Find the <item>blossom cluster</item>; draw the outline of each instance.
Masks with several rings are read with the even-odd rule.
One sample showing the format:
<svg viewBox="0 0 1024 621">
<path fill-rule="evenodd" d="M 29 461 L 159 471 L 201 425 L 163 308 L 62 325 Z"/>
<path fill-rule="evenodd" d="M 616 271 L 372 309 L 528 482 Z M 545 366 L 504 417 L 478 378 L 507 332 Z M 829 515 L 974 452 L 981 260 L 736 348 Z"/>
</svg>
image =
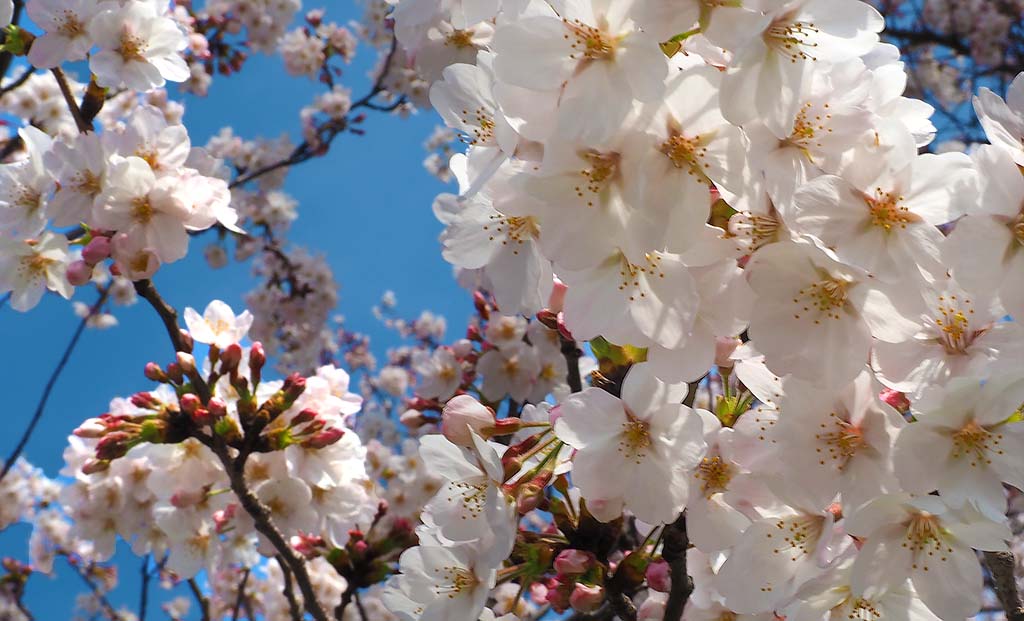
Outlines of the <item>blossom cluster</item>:
<svg viewBox="0 0 1024 621">
<path fill-rule="evenodd" d="M 378 508 L 365 468 L 365 451 L 357 435 L 348 432 L 347 419 L 360 410 L 361 399 L 348 391 L 348 373 L 329 365 L 306 377 L 295 374 L 284 380 L 263 380 L 262 373 L 266 358 L 259 342 L 244 351 L 239 344 L 254 320 L 248 311 L 236 316 L 224 302 L 213 301 L 202 315 L 186 308 L 185 318 L 192 341 L 210 345 L 205 368 L 197 368 L 191 354 L 182 353 L 165 369 L 150 362 L 145 375 L 160 384 L 156 389 L 112 401 L 109 413 L 87 420 L 77 429 L 66 452 L 66 474 L 75 480 L 63 490 L 62 500 L 79 536 L 93 542 L 101 560 L 112 555 L 117 536 L 131 543 L 136 554 L 168 555 L 166 566 L 183 578 L 222 565 L 255 566 L 260 553 L 275 554 L 232 491 L 231 475 L 217 456 L 215 442 L 222 441 L 229 451 L 244 454 L 244 477 L 256 498 L 267 508 L 280 531 L 334 547 L 344 547 L 356 526 L 368 527 Z M 201 399 L 194 390 L 200 376 L 208 382 L 210 395 Z"/>
<path fill-rule="evenodd" d="M 177 261 L 186 255 L 190 231 L 202 230 L 219 224 L 233 229 L 237 216 L 231 206 L 226 181 L 217 175 L 217 163 L 200 149 L 192 149 L 184 125 L 169 122 L 158 108 L 138 105 L 122 125 L 99 134 L 91 131 L 56 140 L 32 126 L 18 130 L 26 152 L 23 160 L 0 166 L 4 183 L 0 201 L 0 225 L 4 234 L 4 281 L 0 286 L 3 291 L 13 291 L 12 306 L 23 311 L 35 306 L 47 288 L 69 298 L 74 287 L 90 282 L 94 267 L 112 256 L 119 272 L 135 280 L 151 276 L 161 264 Z M 68 251 L 68 235 L 47 227 L 74 227 L 73 240 L 83 246 L 81 258 L 73 261 Z"/>
</svg>

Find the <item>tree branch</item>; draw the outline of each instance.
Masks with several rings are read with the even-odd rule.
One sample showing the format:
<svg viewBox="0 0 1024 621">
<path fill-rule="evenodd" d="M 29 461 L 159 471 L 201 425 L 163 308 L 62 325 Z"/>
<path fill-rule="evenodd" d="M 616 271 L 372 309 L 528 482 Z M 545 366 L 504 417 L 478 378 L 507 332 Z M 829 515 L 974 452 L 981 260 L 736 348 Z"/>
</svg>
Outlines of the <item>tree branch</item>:
<svg viewBox="0 0 1024 621">
<path fill-rule="evenodd" d="M 242 506 L 253 520 L 256 530 L 269 540 L 284 561 L 282 568 L 287 566 L 299 587 L 303 597 L 305 609 L 317 621 L 330 621 L 317 599 L 303 558 L 292 549 L 281 532 L 271 520 L 270 512 L 247 486 L 244 475 L 244 468 L 247 455 L 242 455 L 237 459 L 231 459 L 228 448 L 221 443 L 215 442 L 213 448 L 228 475 L 232 490 L 239 499 Z"/>
<path fill-rule="evenodd" d="M 194 578 L 188 578 L 187 583 L 192 593 L 200 608 L 202 621 L 210 621 L 210 604 L 209 600 L 202 592 Z"/>
<path fill-rule="evenodd" d="M 664 546 L 663 551 L 663 557 L 668 562 L 671 574 L 671 586 L 665 610 L 664 621 L 679 621 L 682 617 L 685 606 L 693 590 L 693 583 L 687 572 L 686 552 L 689 545 L 688 536 L 686 530 L 685 515 L 680 515 L 673 524 L 666 525 L 663 537 Z"/>
<path fill-rule="evenodd" d="M 99 296 L 95 303 L 91 306 L 87 315 L 81 319 L 62 355 L 45 386 L 37 406 L 27 427 L 13 450 L 4 463 L 3 469 L 0 473 L 0 482 L 6 476 L 22 453 L 42 416 L 49 398 L 56 384 L 79 340 L 90 318 L 97 313 L 108 297 L 109 287 L 101 287 Z"/>
<path fill-rule="evenodd" d="M 1015 561 L 1013 553 L 1009 551 L 1001 552 L 985 551 L 984 555 L 985 563 L 992 577 L 994 590 L 1005 612 L 1008 621 L 1024 621 L 1024 603 L 1018 590 L 1015 575 Z"/>
<path fill-rule="evenodd" d="M 133 282 L 136 293 L 148 302 L 158 314 L 174 347 L 177 352 L 191 353 L 191 347 L 186 341 L 178 322 L 178 315 L 176 310 L 161 297 L 150 279 L 146 279 Z M 201 377 L 190 378 L 200 398 L 204 404 L 209 402 L 211 395 L 210 388 Z"/>
<path fill-rule="evenodd" d="M 283 593 L 288 603 L 292 621 L 301 621 L 302 615 L 294 594 L 291 571 L 289 570 L 288 563 L 279 555 L 275 557 L 281 569 L 283 576 Z"/>
<path fill-rule="evenodd" d="M 579 367 L 579 363 L 582 353 L 575 340 L 569 340 L 562 337 L 561 347 L 561 351 L 566 361 L 567 367 L 567 379 L 571 392 L 575 393 L 582 391 L 582 380 Z"/>
<path fill-rule="evenodd" d="M 50 69 L 57 82 L 59 88 L 78 129 L 81 134 L 95 130 L 90 120 L 86 121 L 82 114 L 81 110 L 72 93 L 63 70 L 58 66 Z"/>
</svg>

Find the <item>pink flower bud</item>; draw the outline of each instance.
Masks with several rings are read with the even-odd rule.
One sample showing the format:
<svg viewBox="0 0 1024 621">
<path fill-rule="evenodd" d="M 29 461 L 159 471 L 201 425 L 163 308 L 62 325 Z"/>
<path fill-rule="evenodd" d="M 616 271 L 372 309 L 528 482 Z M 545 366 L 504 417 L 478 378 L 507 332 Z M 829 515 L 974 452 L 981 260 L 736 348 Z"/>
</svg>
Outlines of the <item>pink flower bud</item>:
<svg viewBox="0 0 1024 621">
<path fill-rule="evenodd" d="M 448 440 L 457 445 L 467 447 L 472 447 L 473 443 L 470 430 L 480 434 L 484 428 L 493 426 L 495 422 L 494 412 L 469 395 L 458 395 L 447 402 L 442 411 L 442 433 Z"/>
<path fill-rule="evenodd" d="M 161 407 L 163 404 L 150 393 L 146 392 L 140 392 L 132 395 L 130 399 L 131 403 L 136 407 L 146 409 L 154 410 Z"/>
<path fill-rule="evenodd" d="M 103 436 L 107 431 L 107 427 L 101 419 L 95 418 L 90 418 L 85 421 L 77 428 L 73 431 L 73 435 L 84 438 L 98 438 Z"/>
<path fill-rule="evenodd" d="M 93 268 L 80 259 L 69 264 L 66 269 L 66 276 L 71 285 L 78 287 L 87 284 L 91 279 Z"/>
<path fill-rule="evenodd" d="M 715 361 L 715 365 L 722 368 L 731 369 L 735 362 L 730 357 L 742 343 L 740 339 L 733 337 L 716 337 Z"/>
<path fill-rule="evenodd" d="M 605 592 L 603 587 L 599 585 L 588 585 L 581 583 L 576 583 L 569 600 L 570 606 L 575 610 L 579 612 L 587 613 L 596 611 L 601 605 L 605 598 Z"/>
<path fill-rule="evenodd" d="M 180 509 L 191 507 L 196 505 L 203 501 L 206 496 L 206 492 L 201 489 L 196 490 L 180 490 L 171 495 L 170 501 L 173 506 Z"/>
<path fill-rule="evenodd" d="M 82 465 L 82 473 L 88 475 L 89 475 L 105 471 L 109 469 L 110 465 L 108 461 L 97 459 L 89 459 Z"/>
<path fill-rule="evenodd" d="M 668 593 L 671 586 L 671 577 L 670 568 L 667 562 L 663 560 L 650 562 L 646 570 L 645 576 L 649 587 L 653 590 Z"/>
<path fill-rule="evenodd" d="M 227 410 L 226 404 L 220 397 L 211 397 L 207 406 L 209 413 L 214 419 L 219 419 L 227 415 Z"/>
<path fill-rule="evenodd" d="M 266 362 L 266 355 L 262 343 L 257 341 L 252 344 L 250 348 L 249 359 L 249 363 L 250 375 L 254 384 L 259 383 L 261 376 L 261 371 Z"/>
<path fill-rule="evenodd" d="M 570 576 L 580 575 L 586 572 L 595 561 L 593 554 L 585 551 L 574 549 L 565 549 L 558 554 L 553 564 L 556 571 L 561 575 Z"/>
<path fill-rule="evenodd" d="M 198 408 L 202 405 L 201 401 L 198 396 L 192 393 L 186 393 L 179 398 L 179 403 L 181 411 L 186 414 L 191 415 L 195 413 Z"/>
<path fill-rule="evenodd" d="M 111 245 L 110 238 L 105 236 L 96 236 L 82 249 L 82 256 L 83 260 L 90 265 L 96 265 L 110 256 L 111 250 Z"/>
<path fill-rule="evenodd" d="M 183 374 L 190 375 L 196 372 L 195 359 L 190 353 L 182 352 L 177 352 L 176 361 Z"/>
<path fill-rule="evenodd" d="M 318 414 L 316 410 L 309 408 L 305 408 L 293 417 L 291 421 L 291 426 L 296 426 L 311 422 L 317 419 Z"/>
<path fill-rule="evenodd" d="M 306 448 L 319 449 L 324 448 L 339 441 L 344 434 L 344 430 L 339 428 L 330 428 L 318 433 L 301 444 Z"/>
<path fill-rule="evenodd" d="M 168 379 L 162 368 L 154 362 L 150 362 L 145 365 L 144 374 L 146 378 L 152 381 L 163 383 L 167 383 Z"/>
<path fill-rule="evenodd" d="M 416 429 L 420 427 L 428 421 L 419 410 L 410 408 L 406 410 L 401 414 L 399 419 L 400 423 L 410 429 Z"/>
<path fill-rule="evenodd" d="M 177 384 L 181 384 L 183 380 L 183 375 L 181 367 L 176 363 L 172 363 L 167 366 L 166 372 L 168 377 L 173 383 Z"/>
<path fill-rule="evenodd" d="M 242 357 L 242 347 L 236 343 L 232 343 L 220 353 L 221 369 L 221 374 L 231 374 L 237 369 Z"/>
<path fill-rule="evenodd" d="M 570 605 L 570 600 L 565 588 L 549 587 L 549 588 L 546 594 L 545 600 L 556 612 L 561 613 L 568 609 Z"/>
<path fill-rule="evenodd" d="M 294 402 L 305 390 L 306 378 L 297 373 L 293 373 L 285 379 L 282 389 L 285 399 L 290 402 Z"/>
<path fill-rule="evenodd" d="M 565 298 L 568 287 L 560 280 L 556 276 L 553 279 L 553 288 L 550 295 L 548 303 L 548 310 L 556 314 L 562 312 Z"/>
</svg>

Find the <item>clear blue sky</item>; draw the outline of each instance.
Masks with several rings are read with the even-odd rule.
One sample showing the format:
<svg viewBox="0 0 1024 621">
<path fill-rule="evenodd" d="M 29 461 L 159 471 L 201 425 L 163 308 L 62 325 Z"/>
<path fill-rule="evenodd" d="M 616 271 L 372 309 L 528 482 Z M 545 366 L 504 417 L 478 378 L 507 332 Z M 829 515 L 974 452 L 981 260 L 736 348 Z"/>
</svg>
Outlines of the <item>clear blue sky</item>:
<svg viewBox="0 0 1024 621">
<path fill-rule="evenodd" d="M 396 291 L 402 316 L 418 315 L 423 308 L 445 315 L 454 334 L 471 311 L 471 300 L 455 283 L 448 265 L 441 259 L 437 238 L 440 229 L 431 212 L 431 200 L 444 187 L 423 169 L 423 141 L 438 121 L 429 110 L 407 120 L 371 111 L 365 136 L 340 135 L 328 156 L 292 168 L 285 189 L 299 201 L 299 218 L 294 224 L 290 239 L 326 256 L 341 287 L 338 312 L 346 316 L 348 327 L 374 336 L 379 359 L 397 339 L 381 328 L 369 310 L 386 289 Z M 104 412 L 112 397 L 150 388 L 141 371 L 146 361 L 168 362 L 173 352 L 155 314 L 144 302 L 128 308 L 115 308 L 120 325 L 108 331 L 87 330 L 54 391 L 41 424 L 24 454 L 53 477 L 60 468 L 66 436 L 84 419 Z M 194 144 L 203 144 L 223 126 L 230 125 L 240 137 L 275 137 L 286 131 L 299 143 L 297 112 L 325 87 L 311 80 L 286 75 L 280 57 L 253 56 L 242 73 L 229 78 L 217 77 L 207 98 L 185 97 L 186 123 Z M 50 296 L 32 312 L 23 315 L 7 307 L 0 311 L 0 341 L 6 354 L 0 364 L 7 389 L 0 454 L 6 456 L 16 442 L 38 400 L 46 379 L 66 346 L 78 321 L 68 302 Z M 187 259 L 163 268 L 153 279 L 165 298 L 179 310 L 190 305 L 202 311 L 208 301 L 219 297 L 239 311 L 244 293 L 254 286 L 247 263 L 212 272 L 202 259 L 203 238 L 194 239 Z M 32 578 L 26 600 L 38 620 L 69 619 L 81 582 L 59 563 L 58 579 Z M 134 610 L 137 601 L 140 561 L 127 550 L 118 554 L 123 584 L 111 597 L 115 604 L 126 603 Z M 368 47 L 342 78 L 357 98 L 368 89 L 367 71 L 375 59 Z M 0 534 L 0 555 L 26 559 L 28 528 L 14 527 Z M 327 3 L 327 19 L 342 23 L 360 16 L 353 2 L 338 0 Z M 165 597 L 154 588 L 148 619 L 167 619 L 157 605 Z M 91 304 L 92 294 L 79 297 Z"/>
</svg>

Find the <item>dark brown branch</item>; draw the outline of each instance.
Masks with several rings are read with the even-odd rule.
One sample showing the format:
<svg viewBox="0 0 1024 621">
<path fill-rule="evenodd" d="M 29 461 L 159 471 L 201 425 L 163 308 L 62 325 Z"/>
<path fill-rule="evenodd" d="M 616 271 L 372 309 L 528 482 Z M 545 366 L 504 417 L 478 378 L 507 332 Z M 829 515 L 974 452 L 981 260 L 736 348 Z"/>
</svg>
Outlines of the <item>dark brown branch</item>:
<svg viewBox="0 0 1024 621">
<path fill-rule="evenodd" d="M 566 361 L 567 367 L 567 379 L 571 392 L 575 393 L 582 391 L 582 379 L 580 374 L 579 363 L 582 353 L 574 340 L 570 340 L 563 338 L 561 344 L 561 351 Z"/>
<path fill-rule="evenodd" d="M 665 610 L 664 621 L 679 621 L 682 617 L 685 606 L 693 590 L 693 583 L 687 572 L 686 554 L 689 543 L 685 521 L 685 515 L 680 515 L 675 522 L 666 526 L 663 537 L 663 557 L 669 565 L 671 576 L 671 586 Z"/>
<path fill-rule="evenodd" d="M 79 340 L 90 318 L 98 312 L 107 299 L 109 291 L 109 287 L 101 287 L 98 299 L 90 308 L 88 314 L 82 318 L 66 348 L 48 380 L 35 410 L 29 422 L 18 443 L 6 460 L 0 475 L 0 482 L 7 475 L 24 450 L 42 416 L 49 398 L 56 384 Z"/>
<path fill-rule="evenodd" d="M 986 551 L 984 555 L 985 563 L 991 575 L 995 592 L 1005 612 L 1008 621 L 1024 621 L 1024 604 L 1017 586 L 1015 575 L 1015 561 L 1013 553 L 1009 551 L 1001 552 Z"/>
<path fill-rule="evenodd" d="M 275 557 L 281 569 L 283 576 L 283 594 L 288 603 L 290 614 L 292 621 L 301 621 L 301 611 L 295 598 L 292 581 L 292 575 L 287 562 L 279 555 Z"/>
<path fill-rule="evenodd" d="M 280 558 L 284 560 L 282 567 L 287 566 L 299 587 L 303 597 L 306 611 L 317 621 L 328 621 L 328 617 L 317 599 L 303 558 L 292 549 L 281 532 L 271 520 L 270 510 L 259 500 L 246 483 L 244 473 L 246 455 L 242 455 L 237 459 L 232 459 L 226 446 L 221 443 L 214 443 L 213 448 L 228 475 L 231 487 L 245 510 L 253 520 L 256 530 L 269 540 L 277 551 Z"/>
<path fill-rule="evenodd" d="M 177 352 L 191 353 L 191 348 L 186 341 L 178 322 L 178 315 L 176 310 L 161 297 L 150 279 L 134 281 L 135 292 L 152 306 L 162 320 L 166 331 L 174 347 Z M 209 386 L 199 377 L 190 378 L 196 391 L 203 403 L 207 403 L 211 396 Z"/>
<path fill-rule="evenodd" d="M 78 129 L 80 133 L 85 133 L 94 130 L 91 121 L 86 121 L 82 114 L 81 110 L 72 93 L 63 70 L 59 67 L 54 67 L 51 71 L 55 78 L 65 101 Z"/>
<path fill-rule="evenodd" d="M 202 621 L 210 621 L 210 604 L 209 600 L 202 592 L 194 578 L 188 578 L 187 583 L 195 599 L 199 605 Z"/>
</svg>

